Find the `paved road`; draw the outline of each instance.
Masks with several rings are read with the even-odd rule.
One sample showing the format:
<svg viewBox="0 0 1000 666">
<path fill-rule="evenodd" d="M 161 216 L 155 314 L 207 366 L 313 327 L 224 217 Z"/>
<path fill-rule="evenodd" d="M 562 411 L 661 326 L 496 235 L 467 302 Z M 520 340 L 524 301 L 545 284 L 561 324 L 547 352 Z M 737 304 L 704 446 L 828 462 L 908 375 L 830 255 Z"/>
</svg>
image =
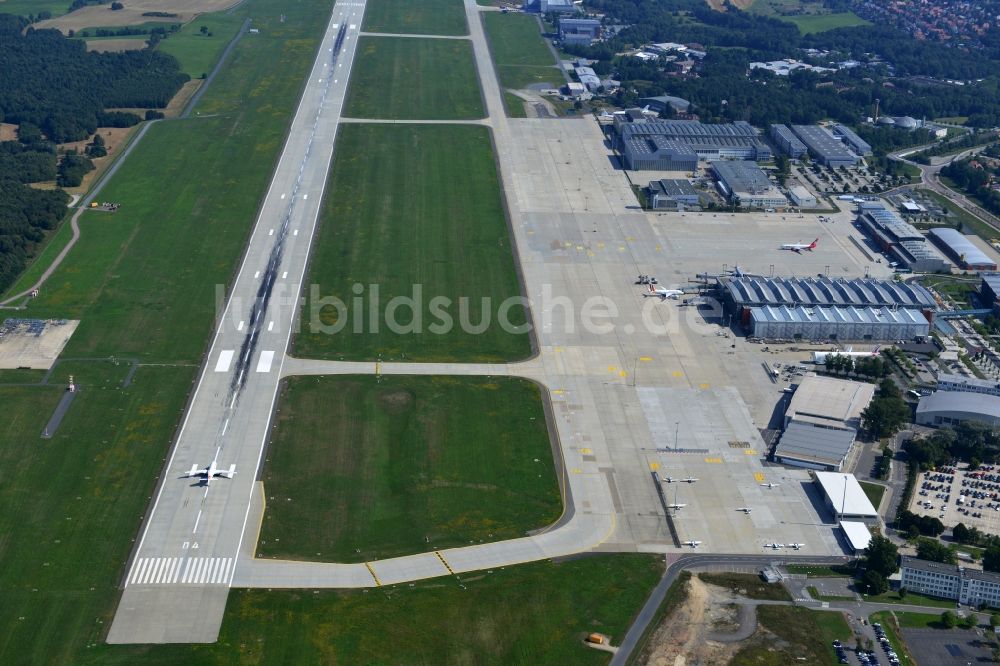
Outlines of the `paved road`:
<svg viewBox="0 0 1000 666">
<path fill-rule="evenodd" d="M 364 1 L 335 5 L 306 84 L 284 148 L 178 436 L 126 576 L 124 591 L 108 637 L 110 643 L 215 642 L 231 582 L 238 573 L 237 559 L 246 526 L 255 477 L 262 454 L 302 280 L 326 180 L 364 8 Z M 214 459 L 223 470 L 235 464 L 236 474 L 232 480 L 218 479 L 210 485 L 182 476 L 191 466 L 207 467 Z"/>
</svg>

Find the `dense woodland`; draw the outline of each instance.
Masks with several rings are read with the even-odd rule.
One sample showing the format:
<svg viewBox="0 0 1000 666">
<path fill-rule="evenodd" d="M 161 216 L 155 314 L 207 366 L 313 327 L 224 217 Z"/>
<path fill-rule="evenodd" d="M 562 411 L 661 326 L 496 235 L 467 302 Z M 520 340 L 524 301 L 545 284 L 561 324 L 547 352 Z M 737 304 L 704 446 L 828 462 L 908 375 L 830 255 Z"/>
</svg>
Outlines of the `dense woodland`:
<svg viewBox="0 0 1000 666">
<path fill-rule="evenodd" d="M 1000 126 L 1000 43 L 971 51 L 934 42 L 915 41 L 910 34 L 887 25 L 844 28 L 803 36 L 794 24 L 731 9 L 726 12 L 714 12 L 701 0 L 586 0 L 587 10 L 608 14 L 608 22 L 628 25 L 610 40 L 587 47 L 563 46 L 570 53 L 600 60 L 595 67 L 599 74 L 611 75 L 625 84 L 616 102 L 627 105 L 639 97 L 667 93 L 693 101 L 703 119 L 723 121 L 743 119 L 759 126 L 774 122 L 811 123 L 826 117 L 855 124 L 861 117 L 872 115 L 875 99 L 880 99 L 882 113 L 927 118 L 967 116 L 971 125 L 983 127 Z M 670 65 L 614 55 L 653 42 L 701 43 L 709 53 L 695 79 L 675 76 Z M 864 66 L 823 75 L 800 71 L 784 77 L 760 69 L 747 76 L 749 62 L 792 57 L 826 67 L 831 61 L 859 60 Z M 801 51 L 810 48 L 832 51 L 828 57 L 812 60 Z M 959 87 L 938 79 L 968 80 L 981 78 L 985 80 Z"/>
<path fill-rule="evenodd" d="M 28 122 L 40 128 L 49 139 L 58 142 L 81 140 L 93 134 L 105 109 L 119 107 L 164 107 L 189 77 L 180 71 L 177 61 L 170 55 L 147 49 L 117 53 L 87 52 L 84 41 L 70 39 L 55 30 L 25 30 L 27 19 L 0 13 L 0 117 L 1 121 L 18 124 Z"/>
</svg>

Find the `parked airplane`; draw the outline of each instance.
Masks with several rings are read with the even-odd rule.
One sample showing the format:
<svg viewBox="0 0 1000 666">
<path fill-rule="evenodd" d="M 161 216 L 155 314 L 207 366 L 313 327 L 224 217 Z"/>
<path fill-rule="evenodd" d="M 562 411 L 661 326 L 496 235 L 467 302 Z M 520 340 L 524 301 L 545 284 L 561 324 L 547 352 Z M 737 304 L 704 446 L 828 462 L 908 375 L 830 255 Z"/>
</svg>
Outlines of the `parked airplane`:
<svg viewBox="0 0 1000 666">
<path fill-rule="evenodd" d="M 669 476 L 662 476 L 662 481 L 666 483 L 672 483 L 676 480 L 673 477 Z"/>
<path fill-rule="evenodd" d="M 749 507 L 740 507 L 735 510 L 744 512 L 744 514 L 750 514 L 753 508 Z"/>
<path fill-rule="evenodd" d="M 793 543 L 788 545 L 790 546 L 790 547 L 796 550 L 798 550 L 805 546 L 805 544 L 803 543 Z"/>
<path fill-rule="evenodd" d="M 779 543 L 767 543 L 769 544 L 765 544 L 765 548 L 770 548 L 774 550 L 778 550 L 784 548 L 784 545 Z"/>
<path fill-rule="evenodd" d="M 678 510 L 683 508 L 688 505 L 683 503 L 681 504 L 667 504 L 667 509 Z"/>
<path fill-rule="evenodd" d="M 813 364 L 822 365 L 826 363 L 826 359 L 831 356 L 840 356 L 854 358 L 874 357 L 879 355 L 881 346 L 877 346 L 870 351 L 856 352 L 850 347 L 843 351 L 837 351 L 813 352 Z"/>
<path fill-rule="evenodd" d="M 206 468 L 199 469 L 196 464 L 183 476 L 188 477 L 199 476 L 204 478 L 206 485 L 210 485 L 211 480 L 216 477 L 222 477 L 230 479 L 235 475 L 235 464 L 231 465 L 228 470 L 221 469 L 217 467 L 217 461 L 213 460 L 210 465 Z"/>
<path fill-rule="evenodd" d="M 685 292 L 681 290 L 675 289 L 668 289 L 665 287 L 659 285 L 649 284 L 647 292 L 643 294 L 644 297 L 655 296 L 664 300 L 668 298 L 676 299 Z"/>
<path fill-rule="evenodd" d="M 692 477 L 689 476 L 681 480 L 686 483 L 693 483 L 698 481 L 700 479 Z"/>
<path fill-rule="evenodd" d="M 780 485 L 779 483 L 767 482 L 769 483 L 765 483 L 759 484 L 762 486 L 760 487 L 765 487 L 770 489 L 776 487 Z"/>
<path fill-rule="evenodd" d="M 816 238 L 813 242 L 808 244 L 802 243 L 787 243 L 780 246 L 780 250 L 790 250 L 799 253 L 804 250 L 811 251 L 817 247 L 819 238 Z"/>
<path fill-rule="evenodd" d="M 703 543 L 699 540 L 690 540 L 688 541 L 683 542 L 683 545 L 689 546 L 693 548 L 696 548 Z"/>
</svg>

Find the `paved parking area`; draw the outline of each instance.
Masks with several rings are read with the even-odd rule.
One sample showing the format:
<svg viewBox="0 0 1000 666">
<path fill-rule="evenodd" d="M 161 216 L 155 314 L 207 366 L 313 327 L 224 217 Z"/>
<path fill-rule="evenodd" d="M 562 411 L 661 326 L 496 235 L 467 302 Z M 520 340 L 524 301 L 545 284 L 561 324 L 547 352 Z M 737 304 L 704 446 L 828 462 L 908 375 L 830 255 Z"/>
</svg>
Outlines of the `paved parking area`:
<svg viewBox="0 0 1000 666">
<path fill-rule="evenodd" d="M 980 632 L 975 630 L 911 629 L 903 629 L 903 638 L 912 654 L 916 655 L 921 664 L 932 664 L 936 666 L 964 666 L 977 663 L 993 663 L 991 649 L 984 640 Z"/>
<path fill-rule="evenodd" d="M 985 465 L 974 471 L 970 471 L 967 465 L 963 464 L 956 468 L 948 467 L 922 473 L 917 478 L 917 490 L 911 500 L 909 510 L 915 514 L 938 517 L 948 527 L 961 523 L 968 527 L 974 527 L 986 533 L 1000 534 L 1000 466 Z"/>
</svg>

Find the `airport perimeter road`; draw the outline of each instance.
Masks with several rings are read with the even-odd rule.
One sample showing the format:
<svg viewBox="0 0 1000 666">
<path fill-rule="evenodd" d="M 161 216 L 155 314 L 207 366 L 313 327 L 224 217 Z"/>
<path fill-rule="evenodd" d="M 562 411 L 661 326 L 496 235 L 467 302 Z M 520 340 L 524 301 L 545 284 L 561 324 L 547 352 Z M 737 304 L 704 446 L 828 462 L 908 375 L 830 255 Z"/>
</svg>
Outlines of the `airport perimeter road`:
<svg viewBox="0 0 1000 666">
<path fill-rule="evenodd" d="M 125 588 L 108 637 L 110 643 L 214 642 L 217 638 L 246 525 L 256 473 L 262 455 L 296 303 L 323 194 L 365 4 L 358 0 L 335 6 L 290 129 L 286 143 L 202 371 L 124 581 Z M 183 476 L 192 466 L 207 467 L 214 461 L 222 471 L 236 466 L 233 479 L 217 478 L 208 487 L 203 480 Z"/>
</svg>

